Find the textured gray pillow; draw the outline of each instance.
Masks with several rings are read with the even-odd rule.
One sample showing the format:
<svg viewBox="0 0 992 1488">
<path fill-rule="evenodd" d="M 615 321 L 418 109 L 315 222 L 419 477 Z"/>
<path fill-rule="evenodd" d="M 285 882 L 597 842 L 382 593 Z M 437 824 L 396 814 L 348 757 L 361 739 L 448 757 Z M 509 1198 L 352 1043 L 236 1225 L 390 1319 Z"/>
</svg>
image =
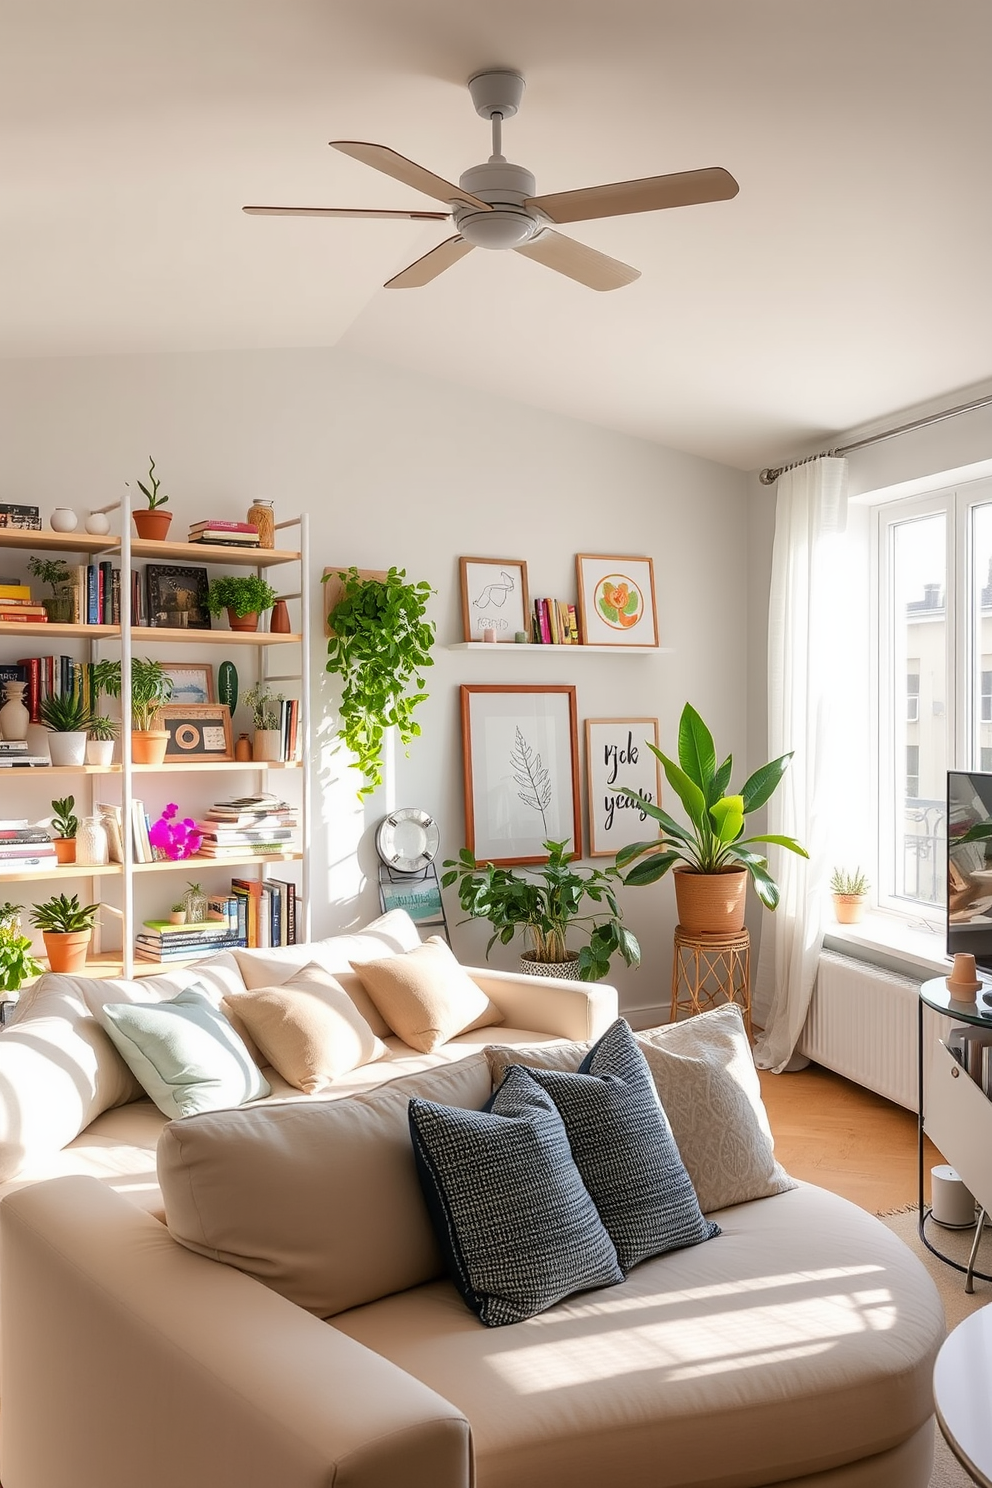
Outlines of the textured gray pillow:
<svg viewBox="0 0 992 1488">
<path fill-rule="evenodd" d="M 672 1128 L 672 1132 L 704 1213 L 785 1192 L 797 1186 L 774 1157 L 773 1141 L 742 1016 L 737 1005 L 729 1004 L 678 1023 L 636 1034 Z M 590 1044 L 561 1041 L 544 1045 L 489 1046 L 486 1050 L 494 1085 L 498 1085 L 511 1063 L 535 1068 L 577 1070 L 590 1048 Z"/>
</svg>

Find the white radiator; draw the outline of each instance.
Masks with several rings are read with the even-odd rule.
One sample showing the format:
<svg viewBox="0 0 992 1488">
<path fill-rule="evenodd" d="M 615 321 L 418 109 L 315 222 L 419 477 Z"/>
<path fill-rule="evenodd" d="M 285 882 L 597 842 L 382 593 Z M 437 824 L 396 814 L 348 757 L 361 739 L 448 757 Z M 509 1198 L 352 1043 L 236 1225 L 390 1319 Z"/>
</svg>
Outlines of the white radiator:
<svg viewBox="0 0 992 1488">
<path fill-rule="evenodd" d="M 915 1112 L 918 1099 L 917 1049 L 917 1026 L 920 982 L 831 952 L 820 953 L 817 977 L 798 1052 L 815 1062 Z M 946 1032 L 949 1021 L 924 1008 L 925 1079 L 928 1075 L 932 1044 Z"/>
</svg>

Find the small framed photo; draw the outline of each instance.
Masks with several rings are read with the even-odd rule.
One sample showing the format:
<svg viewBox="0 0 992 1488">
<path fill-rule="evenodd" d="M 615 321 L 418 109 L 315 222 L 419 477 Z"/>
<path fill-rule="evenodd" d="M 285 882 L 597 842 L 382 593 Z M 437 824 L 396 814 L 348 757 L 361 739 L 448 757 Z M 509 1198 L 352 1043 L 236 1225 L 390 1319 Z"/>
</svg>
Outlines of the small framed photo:
<svg viewBox="0 0 992 1488">
<path fill-rule="evenodd" d="M 580 554 L 576 558 L 577 581 L 581 631 L 583 644 L 634 647 L 659 647 L 653 559 L 643 556 L 600 555 Z"/>
<path fill-rule="evenodd" d="M 613 856 L 621 848 L 635 842 L 651 839 L 657 835 L 657 823 L 621 792 L 626 786 L 647 804 L 658 805 L 661 799 L 661 771 L 659 761 L 648 746 L 658 747 L 659 729 L 658 720 L 653 718 L 624 718 L 620 719 L 587 719 L 585 723 L 590 845 L 589 856 Z"/>
<path fill-rule="evenodd" d="M 518 631 L 530 635 L 530 606 L 526 563 L 520 560 L 504 560 L 492 558 L 460 557 L 461 594 L 464 641 L 469 642 L 482 642 L 488 630 L 494 631 L 497 643 L 514 643 Z"/>
<path fill-rule="evenodd" d="M 213 668 L 209 663 L 163 662 L 162 669 L 172 682 L 171 705 L 202 705 L 214 703 L 214 689 Z"/>
<path fill-rule="evenodd" d="M 208 575 L 206 567 L 187 565 L 170 565 L 148 564 L 145 569 L 148 626 L 181 629 L 211 629 L 211 618 L 207 607 Z"/>
<path fill-rule="evenodd" d="M 171 703 L 158 710 L 162 728 L 168 731 L 170 737 L 166 748 L 165 761 L 172 762 L 213 760 L 218 761 L 234 760 L 232 724 L 230 709 L 225 705 L 188 705 Z"/>
<path fill-rule="evenodd" d="M 569 841 L 572 855 L 582 856 L 575 686 L 568 685 L 464 685 L 460 688 L 467 847 L 481 864 L 546 863 L 545 841 Z"/>
</svg>

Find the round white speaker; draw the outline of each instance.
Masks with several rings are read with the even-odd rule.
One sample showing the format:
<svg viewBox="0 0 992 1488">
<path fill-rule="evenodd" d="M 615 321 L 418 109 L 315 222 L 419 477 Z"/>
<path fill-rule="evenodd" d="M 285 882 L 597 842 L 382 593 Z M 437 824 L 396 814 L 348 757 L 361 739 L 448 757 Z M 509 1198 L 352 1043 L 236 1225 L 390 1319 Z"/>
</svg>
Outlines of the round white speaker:
<svg viewBox="0 0 992 1488">
<path fill-rule="evenodd" d="M 932 1167 L 931 1174 L 932 1215 L 935 1222 L 947 1228 L 971 1228 L 976 1224 L 975 1200 L 953 1167 L 945 1164 Z"/>
</svg>

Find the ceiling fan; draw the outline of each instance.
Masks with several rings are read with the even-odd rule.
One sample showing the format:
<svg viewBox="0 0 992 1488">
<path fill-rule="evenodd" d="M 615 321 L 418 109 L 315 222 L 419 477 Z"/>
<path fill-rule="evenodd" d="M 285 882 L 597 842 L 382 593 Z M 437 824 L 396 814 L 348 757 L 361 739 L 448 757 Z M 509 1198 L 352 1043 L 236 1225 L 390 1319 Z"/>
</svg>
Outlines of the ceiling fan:
<svg viewBox="0 0 992 1488">
<path fill-rule="evenodd" d="M 509 70 L 485 70 L 473 76 L 467 83 L 476 111 L 492 124 L 492 153 L 488 161 L 462 173 L 458 187 L 383 145 L 358 141 L 330 141 L 332 147 L 450 206 L 448 212 L 306 207 L 244 206 L 243 211 L 252 215 L 399 219 L 419 221 L 453 221 L 457 232 L 388 281 L 385 288 L 400 289 L 425 286 L 475 248 L 512 249 L 597 291 L 616 289 L 638 278 L 641 271 L 552 230 L 557 225 L 729 199 L 737 194 L 740 186 L 731 174 L 722 168 L 708 168 L 537 196 L 535 177 L 527 170 L 506 160 L 501 151 L 502 122 L 517 113 L 524 89 L 523 77 Z"/>
</svg>

